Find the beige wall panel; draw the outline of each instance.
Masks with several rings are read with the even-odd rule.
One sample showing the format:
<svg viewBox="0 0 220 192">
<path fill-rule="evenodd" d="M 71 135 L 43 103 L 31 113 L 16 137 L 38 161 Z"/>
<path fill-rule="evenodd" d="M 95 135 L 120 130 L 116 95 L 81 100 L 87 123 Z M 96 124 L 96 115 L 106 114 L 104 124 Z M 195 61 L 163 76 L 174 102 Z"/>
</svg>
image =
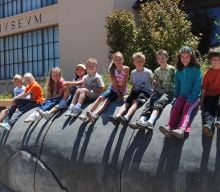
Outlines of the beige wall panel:
<svg viewBox="0 0 220 192">
<path fill-rule="evenodd" d="M 106 44 L 106 35 L 105 22 L 105 18 L 108 12 L 113 9 L 114 5 L 113 0 L 95 0 L 91 1 L 85 0 L 76 1 L 70 0 L 59 0 L 59 21 L 60 43 L 60 57 L 61 63 L 60 65 L 63 70 L 65 79 L 72 79 L 74 66 L 78 63 L 76 62 L 86 61 L 90 57 L 94 57 L 98 59 L 99 65 L 98 71 L 105 71 L 109 63 L 108 56 L 108 48 Z"/>
</svg>

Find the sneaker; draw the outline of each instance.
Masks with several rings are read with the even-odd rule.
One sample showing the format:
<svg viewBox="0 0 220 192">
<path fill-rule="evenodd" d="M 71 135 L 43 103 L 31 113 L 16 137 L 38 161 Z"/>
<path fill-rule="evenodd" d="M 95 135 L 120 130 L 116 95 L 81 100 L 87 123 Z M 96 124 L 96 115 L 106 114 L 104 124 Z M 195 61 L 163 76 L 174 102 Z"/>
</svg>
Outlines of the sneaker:
<svg viewBox="0 0 220 192">
<path fill-rule="evenodd" d="M 39 110 L 41 111 L 38 111 L 41 117 L 45 118 L 47 121 L 49 119 L 51 115 L 49 111 L 45 111 Z"/>
<path fill-rule="evenodd" d="M 62 99 L 62 101 L 61 99 L 57 107 L 61 109 L 69 107 L 68 106 L 66 100 Z"/>
<path fill-rule="evenodd" d="M 115 115 L 109 117 L 109 121 L 113 123 L 115 126 L 119 124 L 119 118 Z"/>
<path fill-rule="evenodd" d="M 184 129 L 174 129 L 176 130 L 171 130 L 171 134 L 177 137 L 177 138 L 184 139 Z"/>
<path fill-rule="evenodd" d="M 96 114 L 94 114 L 89 111 L 88 110 L 86 114 L 90 122 L 94 123 L 98 118 L 99 116 Z"/>
<path fill-rule="evenodd" d="M 119 120 L 120 122 L 123 126 L 127 126 L 128 122 L 128 120 L 123 116 L 119 116 Z"/>
<path fill-rule="evenodd" d="M 42 120 L 41 119 L 42 117 L 41 116 L 38 111 L 37 113 L 36 111 L 35 116 L 36 121 Z"/>
<path fill-rule="evenodd" d="M 24 120 L 25 123 L 39 121 L 41 118 L 40 114 L 38 114 L 40 113 L 36 111 L 36 112 L 32 114 Z"/>
<path fill-rule="evenodd" d="M 81 114 L 79 117 L 80 120 L 84 122 L 88 122 L 89 120 L 89 119 L 86 114 Z"/>
<path fill-rule="evenodd" d="M 170 137 L 171 136 L 170 133 L 171 135 L 170 129 L 168 125 L 163 125 L 159 127 L 160 132 L 163 133 L 166 137 Z"/>
<path fill-rule="evenodd" d="M 65 113 L 64 116 L 71 116 L 73 112 L 73 111 L 74 110 L 69 108 Z"/>
<path fill-rule="evenodd" d="M 31 122 L 35 122 L 35 118 L 34 115 L 31 115 L 25 119 L 24 122 L 27 123 Z"/>
<path fill-rule="evenodd" d="M 155 129 L 154 128 L 153 122 L 152 124 L 151 122 L 147 121 L 147 128 L 151 130 Z"/>
<path fill-rule="evenodd" d="M 1 127 L 9 131 L 11 130 L 11 127 L 9 123 L 0 123 L 0 127 Z"/>
<path fill-rule="evenodd" d="M 220 121 L 216 121 L 215 124 L 215 125 L 219 130 L 220 128 Z"/>
<path fill-rule="evenodd" d="M 72 112 L 71 115 L 72 117 L 76 117 L 80 115 L 82 112 L 82 108 L 79 108 L 75 107 Z"/>
<path fill-rule="evenodd" d="M 206 136 L 211 137 L 213 135 L 211 126 L 207 124 L 203 125 L 202 131 Z"/>
<path fill-rule="evenodd" d="M 141 128 L 137 123 L 137 121 L 134 121 L 130 123 L 129 122 L 128 126 L 133 129 L 137 129 Z"/>
<path fill-rule="evenodd" d="M 138 125 L 143 128 L 147 128 L 148 126 L 148 121 L 147 120 L 143 120 L 139 119 L 137 122 L 137 126 Z"/>
</svg>

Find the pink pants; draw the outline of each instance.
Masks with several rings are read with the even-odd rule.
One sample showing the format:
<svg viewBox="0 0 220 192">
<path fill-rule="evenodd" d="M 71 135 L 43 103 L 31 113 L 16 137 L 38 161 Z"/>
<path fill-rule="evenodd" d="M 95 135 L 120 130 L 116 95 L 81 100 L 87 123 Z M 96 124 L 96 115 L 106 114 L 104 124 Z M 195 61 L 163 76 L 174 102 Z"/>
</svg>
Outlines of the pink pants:
<svg viewBox="0 0 220 192">
<path fill-rule="evenodd" d="M 192 117 L 192 112 L 198 109 L 197 107 L 198 107 L 200 101 L 199 97 L 194 103 L 191 103 L 187 102 L 187 98 L 183 96 L 179 96 L 176 100 L 174 105 L 171 111 L 171 115 L 169 121 L 168 126 L 172 129 L 180 128 L 185 130 L 185 132 L 189 132 L 190 130 L 190 121 L 192 120 L 191 115 Z"/>
</svg>

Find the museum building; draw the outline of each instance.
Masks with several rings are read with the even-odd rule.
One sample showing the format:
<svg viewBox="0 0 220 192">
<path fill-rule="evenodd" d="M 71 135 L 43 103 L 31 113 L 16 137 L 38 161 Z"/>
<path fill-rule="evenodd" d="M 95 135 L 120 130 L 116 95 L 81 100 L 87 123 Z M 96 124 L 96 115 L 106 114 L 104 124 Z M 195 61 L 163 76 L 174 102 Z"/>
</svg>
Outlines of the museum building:
<svg viewBox="0 0 220 192">
<path fill-rule="evenodd" d="M 99 64 L 98 71 L 106 71 L 109 62 L 108 55 L 108 48 L 106 44 L 106 39 L 105 18 L 108 13 L 115 8 L 138 11 L 131 9 L 135 2 L 134 0 L 95 0 L 91 1 L 85 0 L 78 1 L 68 0 L 0 0 L 0 89 L 2 92 L 2 86 L 6 92 L 14 74 L 23 74 L 26 72 L 32 72 L 36 78 L 44 77 L 48 75 L 49 69 L 55 66 L 60 66 L 63 70 L 63 74 L 64 78 L 69 80 L 73 78 L 73 73 L 75 65 L 79 62 L 85 62 L 89 57 L 93 57 L 97 58 Z M 205 5 L 202 7 L 211 8 L 215 7 L 216 14 L 219 15 L 220 2 L 214 0 L 210 2 L 211 6 Z M 191 3 L 189 6 L 199 5 Z"/>
</svg>

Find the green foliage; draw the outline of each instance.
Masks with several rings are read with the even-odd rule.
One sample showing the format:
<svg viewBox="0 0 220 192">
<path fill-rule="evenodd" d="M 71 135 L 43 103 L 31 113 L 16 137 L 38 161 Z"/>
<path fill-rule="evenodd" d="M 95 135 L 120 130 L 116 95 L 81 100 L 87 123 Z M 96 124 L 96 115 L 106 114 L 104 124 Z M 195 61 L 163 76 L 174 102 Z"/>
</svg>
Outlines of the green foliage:
<svg viewBox="0 0 220 192">
<path fill-rule="evenodd" d="M 197 50 L 198 42 L 198 37 L 194 36 L 191 31 L 191 23 L 188 19 L 187 14 L 179 8 L 180 0 L 172 0 L 174 1 L 166 0 L 161 0 L 159 1 L 154 1 L 147 3 L 143 6 L 142 5 L 140 27 L 141 29 L 140 38 L 141 36 L 140 43 L 143 51 L 148 57 L 150 68 L 154 69 L 156 68 L 156 64 L 155 60 L 154 55 L 157 50 L 162 48 L 168 51 L 168 52 L 173 63 L 176 56 L 176 51 L 180 49 L 180 46 L 187 45 Z"/>
<path fill-rule="evenodd" d="M 107 30 L 107 44 L 110 48 L 109 54 L 109 58 L 111 58 L 111 56 L 114 52 L 119 51 L 123 53 L 125 60 L 125 64 L 129 66 L 131 66 L 131 58 L 132 54 L 138 50 L 136 41 L 138 33 L 137 30 L 134 18 L 134 15 L 128 11 L 124 10 L 113 10 L 113 11 L 109 13 L 106 19 L 106 26 L 105 26 Z"/>
<path fill-rule="evenodd" d="M 201 69 L 204 74 L 205 70 L 206 72 L 210 64 L 209 63 L 208 59 L 207 54 L 203 55 L 199 60 L 199 61 L 201 65 Z"/>
<path fill-rule="evenodd" d="M 120 50 L 125 56 L 126 64 L 127 64 L 133 53 L 138 51 L 142 51 L 146 55 L 148 62 L 149 68 L 154 70 L 157 66 L 155 59 L 155 52 L 159 49 L 166 49 L 170 56 L 170 62 L 171 64 L 175 62 L 174 58 L 176 58 L 176 51 L 178 51 L 180 47 L 184 45 L 188 45 L 197 50 L 199 38 L 193 35 L 191 31 L 191 23 L 188 19 L 187 14 L 179 8 L 180 0 L 161 0 L 159 1 L 149 1 L 145 4 L 142 5 L 140 13 L 140 19 L 138 22 L 137 20 L 138 26 L 135 23 L 133 14 L 127 11 L 123 11 L 115 10 L 109 13 L 106 20 L 107 36 L 107 43 L 110 48 L 110 53 Z"/>
<path fill-rule="evenodd" d="M 5 92 L 0 94 L 0 99 L 12 99 L 13 97 L 12 93 L 8 92 Z"/>
</svg>

